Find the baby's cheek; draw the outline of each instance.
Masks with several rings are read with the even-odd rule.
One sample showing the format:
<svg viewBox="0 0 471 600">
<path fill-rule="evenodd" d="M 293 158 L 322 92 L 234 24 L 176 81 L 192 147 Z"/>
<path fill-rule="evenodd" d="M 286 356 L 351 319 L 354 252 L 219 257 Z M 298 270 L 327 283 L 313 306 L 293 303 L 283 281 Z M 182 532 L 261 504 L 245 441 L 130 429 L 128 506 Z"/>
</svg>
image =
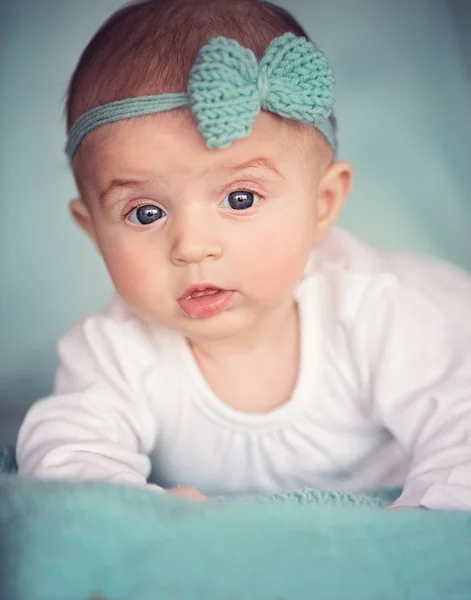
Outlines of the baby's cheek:
<svg viewBox="0 0 471 600">
<path fill-rule="evenodd" d="M 287 210 L 272 210 L 262 224 L 256 222 L 251 230 L 244 237 L 244 263 L 243 268 L 245 273 L 243 278 L 260 299 L 265 298 L 266 300 L 280 298 L 293 291 L 303 276 L 307 260 L 312 249 L 315 218 L 310 206 L 300 200 L 297 202 L 293 201 Z"/>
<path fill-rule="evenodd" d="M 246 261 L 244 280 L 254 296 L 266 300 L 281 298 L 293 291 L 303 276 L 305 265 L 309 251 L 299 249 L 294 251 L 289 250 L 284 246 L 274 244 L 271 248 L 252 260 Z"/>
<path fill-rule="evenodd" d="M 103 250 L 103 256 L 109 272 L 115 286 L 117 290 L 124 299 L 133 303 L 145 297 L 147 288 L 150 282 L 153 261 L 144 253 L 140 252 L 138 248 L 133 249 L 125 246 L 117 246 Z"/>
</svg>

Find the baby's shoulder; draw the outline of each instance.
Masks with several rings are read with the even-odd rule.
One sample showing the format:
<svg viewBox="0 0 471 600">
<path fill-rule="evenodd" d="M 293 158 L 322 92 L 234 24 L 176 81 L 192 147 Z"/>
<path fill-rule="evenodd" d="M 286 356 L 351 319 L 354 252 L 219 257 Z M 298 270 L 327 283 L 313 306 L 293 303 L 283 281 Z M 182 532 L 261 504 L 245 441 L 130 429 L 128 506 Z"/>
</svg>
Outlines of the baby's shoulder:
<svg viewBox="0 0 471 600">
<path fill-rule="evenodd" d="M 320 287 L 323 291 L 324 303 L 328 302 L 331 309 L 342 315 L 357 319 L 359 309 L 367 317 L 377 316 L 377 310 L 398 309 L 412 312 L 418 316 L 436 318 L 438 312 L 461 325 L 469 323 L 469 306 L 471 302 L 471 276 L 457 267 L 437 258 L 398 252 L 387 252 L 377 249 L 363 241 L 340 229 L 336 228 L 318 251 L 315 258 Z"/>
<path fill-rule="evenodd" d="M 79 356 L 92 355 L 96 358 L 106 359 L 116 363 L 125 363 L 144 364 L 151 361 L 155 363 L 156 355 L 161 350 L 162 340 L 155 328 L 148 324 L 134 313 L 116 293 L 103 309 L 89 314 L 80 319 L 58 342 L 58 354 L 72 354 Z"/>
<path fill-rule="evenodd" d="M 370 319 L 400 294 L 404 288 L 404 284 L 396 274 L 389 272 L 366 273 L 348 270 L 324 270 L 307 278 L 301 287 L 300 292 L 301 302 L 305 305 L 309 303 L 316 307 L 316 311 L 323 328 L 342 328 L 346 330 L 359 323 Z"/>
</svg>

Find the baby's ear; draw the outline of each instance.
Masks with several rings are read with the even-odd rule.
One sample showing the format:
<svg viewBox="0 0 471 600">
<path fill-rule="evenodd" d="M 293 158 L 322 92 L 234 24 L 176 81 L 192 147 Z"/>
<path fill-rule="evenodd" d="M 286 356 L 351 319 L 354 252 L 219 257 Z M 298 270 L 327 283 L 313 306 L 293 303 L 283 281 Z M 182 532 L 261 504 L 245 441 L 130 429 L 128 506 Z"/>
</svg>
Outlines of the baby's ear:
<svg viewBox="0 0 471 600">
<path fill-rule="evenodd" d="M 344 203 L 351 189 L 353 182 L 353 168 L 350 162 L 344 161 L 338 161 L 329 165 L 319 181 L 317 201 L 318 207 L 318 219 L 315 238 L 315 243 L 318 244 L 322 242 L 325 236 L 338 219 Z"/>
<path fill-rule="evenodd" d="M 69 204 L 69 208 L 74 220 L 79 227 L 95 242 L 95 232 L 94 227 L 89 208 L 84 201 L 80 198 L 72 199 Z"/>
</svg>

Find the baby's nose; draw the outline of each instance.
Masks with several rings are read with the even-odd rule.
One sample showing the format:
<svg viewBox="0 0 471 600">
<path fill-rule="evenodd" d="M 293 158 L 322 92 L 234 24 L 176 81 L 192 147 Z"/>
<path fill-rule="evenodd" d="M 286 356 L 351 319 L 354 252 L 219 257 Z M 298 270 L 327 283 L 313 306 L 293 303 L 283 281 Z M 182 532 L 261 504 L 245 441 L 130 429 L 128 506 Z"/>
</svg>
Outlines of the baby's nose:
<svg viewBox="0 0 471 600">
<path fill-rule="evenodd" d="M 216 259 L 220 257 L 222 253 L 222 247 L 215 234 L 215 228 L 211 226 L 209 220 L 199 217 L 186 215 L 188 216 L 178 218 L 178 223 L 174 223 L 174 232 L 171 249 L 171 260 L 175 265 L 179 266 L 192 263 L 199 263 L 207 259 Z"/>
</svg>

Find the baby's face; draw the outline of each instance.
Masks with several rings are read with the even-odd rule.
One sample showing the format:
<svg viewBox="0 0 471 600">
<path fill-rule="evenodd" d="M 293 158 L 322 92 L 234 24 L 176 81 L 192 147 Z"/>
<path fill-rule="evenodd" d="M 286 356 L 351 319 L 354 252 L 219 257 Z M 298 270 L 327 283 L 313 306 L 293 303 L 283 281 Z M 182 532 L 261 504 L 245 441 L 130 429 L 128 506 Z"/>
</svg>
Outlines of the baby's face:
<svg viewBox="0 0 471 600">
<path fill-rule="evenodd" d="M 285 122 L 265 113 L 260 114 L 250 137 L 235 142 L 227 149 L 208 149 L 191 119 L 182 115 L 166 113 L 108 125 L 90 134 L 89 145 L 94 149 L 81 158 L 80 175 L 89 218 L 88 230 L 95 239 L 119 294 L 136 313 L 146 320 L 178 330 L 191 339 L 217 340 L 248 331 L 293 303 L 293 293 L 303 274 L 307 259 L 318 234 L 318 188 L 321 172 L 311 142 L 297 137 Z"/>
</svg>

